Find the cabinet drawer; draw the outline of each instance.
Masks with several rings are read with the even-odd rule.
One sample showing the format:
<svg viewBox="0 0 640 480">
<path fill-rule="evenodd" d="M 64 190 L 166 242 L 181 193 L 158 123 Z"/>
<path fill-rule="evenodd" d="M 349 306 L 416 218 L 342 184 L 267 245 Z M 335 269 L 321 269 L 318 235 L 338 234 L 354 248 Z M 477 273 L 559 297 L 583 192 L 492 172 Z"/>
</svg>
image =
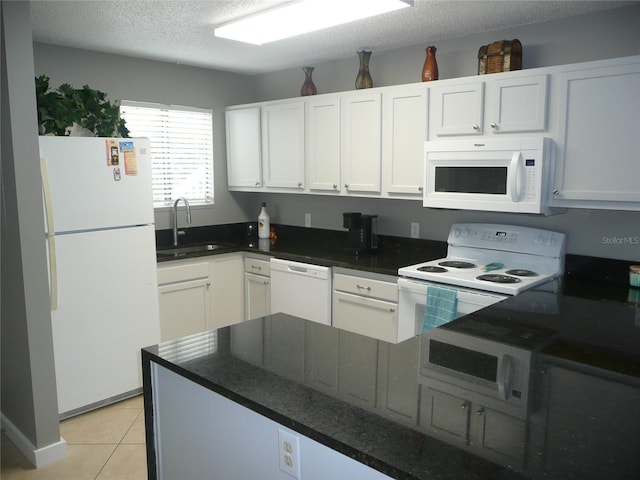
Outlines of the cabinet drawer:
<svg viewBox="0 0 640 480">
<path fill-rule="evenodd" d="M 332 326 L 369 337 L 394 343 L 399 342 L 399 335 L 397 317 L 397 303 L 393 303 L 342 292 L 333 292 L 333 317 Z"/>
<path fill-rule="evenodd" d="M 270 267 L 269 260 L 265 260 L 252 258 L 244 258 L 244 272 L 251 273 L 264 276 L 270 276 Z"/>
<path fill-rule="evenodd" d="M 395 283 L 341 274 L 334 274 L 334 290 L 355 294 L 361 296 L 380 299 L 392 302 L 398 302 L 398 297 L 397 284 Z"/>
<path fill-rule="evenodd" d="M 187 263 L 178 265 L 166 266 L 168 267 L 162 266 L 158 268 L 158 284 L 161 285 L 197 279 L 206 278 L 209 276 L 209 262 L 199 262 L 197 263 Z"/>
</svg>

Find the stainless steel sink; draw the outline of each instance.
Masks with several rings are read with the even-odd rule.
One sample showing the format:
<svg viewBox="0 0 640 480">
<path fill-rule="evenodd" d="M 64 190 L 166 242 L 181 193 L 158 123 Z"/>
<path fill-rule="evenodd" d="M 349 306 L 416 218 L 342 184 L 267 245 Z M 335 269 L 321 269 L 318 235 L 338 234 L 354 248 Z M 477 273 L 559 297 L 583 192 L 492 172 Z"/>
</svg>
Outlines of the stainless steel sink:
<svg viewBox="0 0 640 480">
<path fill-rule="evenodd" d="M 157 250 L 157 254 L 163 256 L 184 256 L 188 254 L 212 251 L 229 247 L 228 245 L 220 244 L 205 244 L 201 245 L 192 245 L 173 247 Z"/>
</svg>

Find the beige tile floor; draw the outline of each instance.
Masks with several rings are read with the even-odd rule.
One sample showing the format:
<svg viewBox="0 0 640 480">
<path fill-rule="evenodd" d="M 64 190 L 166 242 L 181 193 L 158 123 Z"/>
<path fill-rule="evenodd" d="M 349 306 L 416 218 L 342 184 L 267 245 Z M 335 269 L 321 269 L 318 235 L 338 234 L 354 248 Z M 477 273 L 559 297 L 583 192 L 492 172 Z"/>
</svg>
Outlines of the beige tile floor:
<svg viewBox="0 0 640 480">
<path fill-rule="evenodd" d="M 147 479 L 143 404 L 142 395 L 60 422 L 61 436 L 66 440 L 68 453 L 66 458 L 54 464 L 36 470 L 22 455 L 3 434 L 1 441 L 1 480 L 143 480 Z"/>
</svg>

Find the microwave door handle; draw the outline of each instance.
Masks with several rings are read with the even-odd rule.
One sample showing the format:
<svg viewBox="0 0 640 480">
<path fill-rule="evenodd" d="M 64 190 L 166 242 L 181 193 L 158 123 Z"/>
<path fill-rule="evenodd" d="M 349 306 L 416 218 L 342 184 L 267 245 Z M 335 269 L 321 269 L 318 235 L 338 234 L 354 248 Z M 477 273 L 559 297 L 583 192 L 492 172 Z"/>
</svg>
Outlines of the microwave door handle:
<svg viewBox="0 0 640 480">
<path fill-rule="evenodd" d="M 504 400 L 507 400 L 511 384 L 511 381 L 513 373 L 513 361 L 510 355 L 504 354 L 502 357 L 498 366 L 498 374 L 497 383 L 500 397 Z"/>
<path fill-rule="evenodd" d="M 522 154 L 519 150 L 513 153 L 509 168 L 508 180 L 510 188 L 510 194 L 512 202 L 519 202 L 521 198 L 523 169 L 522 168 Z"/>
</svg>

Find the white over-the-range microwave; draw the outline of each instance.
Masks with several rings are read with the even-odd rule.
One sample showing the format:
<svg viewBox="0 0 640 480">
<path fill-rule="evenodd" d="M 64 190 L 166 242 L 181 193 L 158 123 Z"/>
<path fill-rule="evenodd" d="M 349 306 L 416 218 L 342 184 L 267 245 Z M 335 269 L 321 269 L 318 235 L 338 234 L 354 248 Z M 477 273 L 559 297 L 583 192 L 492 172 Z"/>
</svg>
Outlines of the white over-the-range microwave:
<svg viewBox="0 0 640 480">
<path fill-rule="evenodd" d="M 555 149 L 551 139 L 543 137 L 519 137 L 515 138 L 484 138 L 431 141 L 425 142 L 425 157 L 423 207 L 437 208 L 510 212 L 548 215 L 565 211 L 549 207 L 550 185 L 554 172 Z"/>
</svg>

